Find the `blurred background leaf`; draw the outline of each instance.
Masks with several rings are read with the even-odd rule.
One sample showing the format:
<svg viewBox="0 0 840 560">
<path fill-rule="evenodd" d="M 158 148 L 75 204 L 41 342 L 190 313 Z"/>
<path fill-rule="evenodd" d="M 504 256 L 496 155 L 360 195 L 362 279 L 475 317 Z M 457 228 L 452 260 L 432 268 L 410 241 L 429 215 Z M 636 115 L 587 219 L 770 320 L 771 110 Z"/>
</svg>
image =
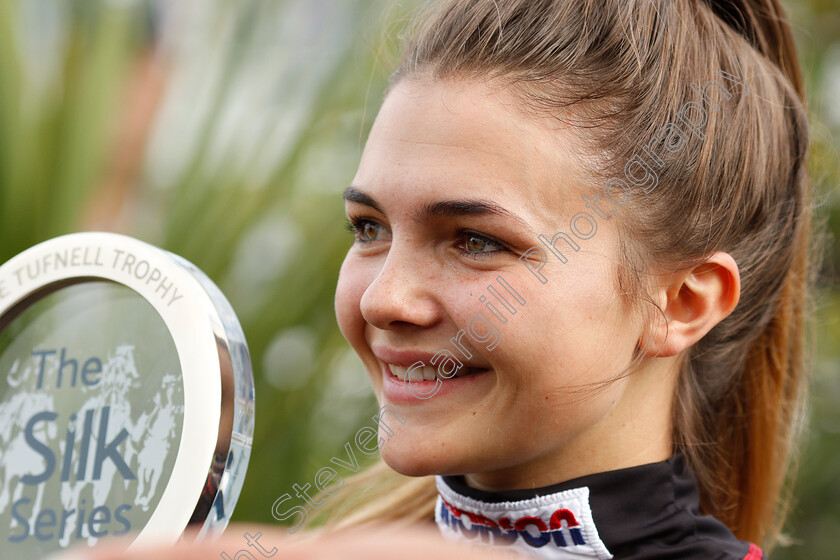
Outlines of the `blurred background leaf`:
<svg viewBox="0 0 840 560">
<path fill-rule="evenodd" d="M 340 193 L 352 178 L 394 61 L 398 31 L 417 1 L 347 0 L 5 0 L 0 3 L 0 262 L 45 239 L 73 231 L 108 230 L 135 236 L 183 256 L 204 270 L 225 292 L 242 320 L 255 367 L 258 417 L 249 472 L 234 520 L 272 522 L 271 505 L 295 483 L 306 483 L 377 410 L 364 370 L 336 327 L 333 299 L 338 270 L 352 237 L 345 231 Z M 831 239 L 821 286 L 817 327 L 819 341 L 810 424 L 796 490 L 797 502 L 787 529 L 793 544 L 773 554 L 777 560 L 832 558 L 840 546 L 840 392 L 840 292 L 836 289 L 840 246 Z M 813 143 L 811 167 L 814 186 L 821 197 L 820 214 L 836 237 L 840 230 L 840 105 L 840 8 L 835 0 L 787 0 L 809 86 Z"/>
</svg>

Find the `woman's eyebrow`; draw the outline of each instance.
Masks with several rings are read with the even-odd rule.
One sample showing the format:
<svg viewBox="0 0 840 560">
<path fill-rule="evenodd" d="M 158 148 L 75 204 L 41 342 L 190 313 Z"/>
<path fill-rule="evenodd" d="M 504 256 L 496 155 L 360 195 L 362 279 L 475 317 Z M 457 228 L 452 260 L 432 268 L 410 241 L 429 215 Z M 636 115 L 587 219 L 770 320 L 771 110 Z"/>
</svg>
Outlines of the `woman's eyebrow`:
<svg viewBox="0 0 840 560">
<path fill-rule="evenodd" d="M 345 201 L 355 202 L 369 207 L 385 215 L 378 203 L 371 197 L 356 187 L 350 186 L 345 189 L 342 196 Z"/>
<path fill-rule="evenodd" d="M 495 215 L 512 218 L 533 233 L 532 228 L 520 217 L 492 201 L 476 199 L 463 199 L 461 200 L 447 200 L 424 204 L 422 208 L 414 214 L 413 219 L 418 222 L 432 216 L 456 217 L 466 215 Z M 344 200 L 356 202 L 372 208 L 380 213 L 385 214 L 377 202 L 371 197 L 356 187 L 351 186 L 344 191 L 343 196 Z"/>
<path fill-rule="evenodd" d="M 503 207 L 492 201 L 476 199 L 464 199 L 460 200 L 447 200 L 430 203 L 425 204 L 419 212 L 415 213 L 414 220 L 420 221 L 429 216 L 438 216 L 455 217 L 465 215 L 494 215 L 512 218 L 530 231 L 530 226 L 521 218 Z"/>
</svg>

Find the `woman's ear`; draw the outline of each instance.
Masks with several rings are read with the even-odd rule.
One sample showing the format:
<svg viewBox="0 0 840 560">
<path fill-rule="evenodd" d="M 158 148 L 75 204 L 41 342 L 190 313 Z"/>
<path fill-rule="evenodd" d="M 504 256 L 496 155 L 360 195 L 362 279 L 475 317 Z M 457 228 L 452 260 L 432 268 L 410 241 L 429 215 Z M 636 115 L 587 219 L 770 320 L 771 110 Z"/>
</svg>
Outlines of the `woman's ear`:
<svg viewBox="0 0 840 560">
<path fill-rule="evenodd" d="M 706 261 L 689 269 L 683 269 L 665 276 L 663 282 L 659 284 L 655 297 L 663 312 L 655 315 L 653 323 L 640 340 L 638 345 L 648 357 L 666 357 L 675 356 L 698 341 L 734 309 L 740 298 L 740 277 L 738 267 L 734 260 L 728 253 L 716 252 Z"/>
</svg>

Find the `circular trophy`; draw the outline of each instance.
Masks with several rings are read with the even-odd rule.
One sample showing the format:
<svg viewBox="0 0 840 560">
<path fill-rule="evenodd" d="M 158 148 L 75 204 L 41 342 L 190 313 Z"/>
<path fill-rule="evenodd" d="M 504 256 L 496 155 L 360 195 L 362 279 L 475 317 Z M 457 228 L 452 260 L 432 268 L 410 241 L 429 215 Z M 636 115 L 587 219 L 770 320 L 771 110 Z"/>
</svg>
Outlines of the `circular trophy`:
<svg viewBox="0 0 840 560">
<path fill-rule="evenodd" d="M 128 534 L 131 548 L 144 542 L 175 542 L 187 527 L 199 528 L 199 537 L 224 530 L 241 490 L 251 448 L 254 413 L 253 376 L 244 335 L 233 310 L 218 288 L 194 265 L 175 255 L 127 236 L 106 233 L 77 233 L 49 240 L 23 252 L 0 266 L 0 559 L 41 558 L 54 551 L 81 544 L 93 545 L 106 538 Z"/>
</svg>

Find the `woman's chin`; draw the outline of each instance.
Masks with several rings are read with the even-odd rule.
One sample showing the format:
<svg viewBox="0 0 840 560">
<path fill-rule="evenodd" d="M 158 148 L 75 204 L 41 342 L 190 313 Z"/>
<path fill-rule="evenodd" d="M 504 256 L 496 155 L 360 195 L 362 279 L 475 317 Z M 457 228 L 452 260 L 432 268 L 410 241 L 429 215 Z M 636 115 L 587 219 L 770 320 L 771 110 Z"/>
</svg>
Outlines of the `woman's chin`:
<svg viewBox="0 0 840 560">
<path fill-rule="evenodd" d="M 388 443 L 381 450 L 382 459 L 395 471 L 403 475 L 413 477 L 419 477 L 451 472 L 452 468 L 452 462 L 446 460 L 437 453 L 429 453 L 415 448 L 411 449 L 396 449 L 397 445 L 390 448 Z"/>
</svg>

